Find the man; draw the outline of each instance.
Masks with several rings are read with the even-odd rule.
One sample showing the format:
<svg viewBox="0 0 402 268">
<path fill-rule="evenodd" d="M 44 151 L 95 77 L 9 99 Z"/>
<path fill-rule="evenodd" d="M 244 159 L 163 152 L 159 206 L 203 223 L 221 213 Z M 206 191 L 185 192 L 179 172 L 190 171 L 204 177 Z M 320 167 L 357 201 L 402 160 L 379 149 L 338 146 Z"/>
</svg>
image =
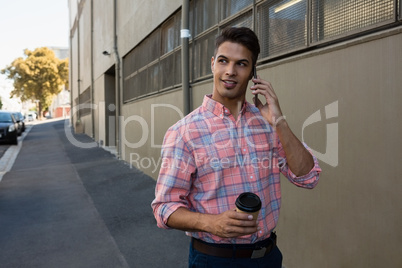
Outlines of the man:
<svg viewBox="0 0 402 268">
<path fill-rule="evenodd" d="M 260 78 L 252 78 L 260 49 L 257 36 L 249 28 L 226 28 L 216 40 L 215 53 L 211 60 L 211 67 L 213 75 L 213 93 L 204 97 L 202 105 L 170 128 L 165 135 L 162 151 L 162 164 L 155 192 L 156 196 L 152 204 L 153 211 L 159 227 L 183 230 L 192 238 L 190 248 L 189 267 L 281 267 L 282 255 L 276 245 L 276 236 L 273 231 L 278 221 L 281 197 L 280 186 L 280 171 L 293 183 L 299 187 L 312 188 L 317 184 L 320 171 L 317 160 L 293 134 L 282 114 L 277 97 L 270 83 Z M 257 220 L 247 213 L 235 212 L 235 199 L 243 192 L 253 192 L 261 198 L 262 206 Z M 261 96 L 254 99 L 255 105 L 249 104 L 245 99 L 248 83 L 251 78 L 255 84 L 251 87 L 252 94 Z"/>
</svg>

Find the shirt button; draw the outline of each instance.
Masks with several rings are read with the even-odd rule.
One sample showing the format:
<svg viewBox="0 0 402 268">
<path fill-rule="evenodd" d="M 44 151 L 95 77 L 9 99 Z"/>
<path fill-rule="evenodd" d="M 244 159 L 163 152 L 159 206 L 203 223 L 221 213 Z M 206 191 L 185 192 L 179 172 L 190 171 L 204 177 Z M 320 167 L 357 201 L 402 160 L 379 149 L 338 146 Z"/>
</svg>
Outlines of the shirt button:
<svg viewBox="0 0 402 268">
<path fill-rule="evenodd" d="M 254 176 L 250 176 L 251 180 L 253 177 Z"/>
<path fill-rule="evenodd" d="M 244 152 L 246 152 L 246 149 L 243 149 Z"/>
</svg>

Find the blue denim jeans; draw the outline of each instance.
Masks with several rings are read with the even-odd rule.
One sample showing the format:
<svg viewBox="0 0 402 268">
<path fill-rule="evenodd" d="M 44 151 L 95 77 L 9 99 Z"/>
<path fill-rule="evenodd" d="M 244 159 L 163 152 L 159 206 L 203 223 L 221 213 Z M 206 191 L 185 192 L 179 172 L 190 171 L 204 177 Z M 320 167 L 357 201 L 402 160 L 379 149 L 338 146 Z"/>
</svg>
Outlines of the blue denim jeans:
<svg viewBox="0 0 402 268">
<path fill-rule="evenodd" d="M 247 268 L 282 268 L 282 254 L 277 246 L 274 247 L 271 252 L 263 257 L 254 259 L 248 258 L 224 258 L 207 255 L 202 253 L 198 251 L 193 248 L 192 244 L 190 244 L 189 257 L 189 268 L 226 268 L 224 267 L 233 268 L 238 268 L 242 267 Z"/>
</svg>

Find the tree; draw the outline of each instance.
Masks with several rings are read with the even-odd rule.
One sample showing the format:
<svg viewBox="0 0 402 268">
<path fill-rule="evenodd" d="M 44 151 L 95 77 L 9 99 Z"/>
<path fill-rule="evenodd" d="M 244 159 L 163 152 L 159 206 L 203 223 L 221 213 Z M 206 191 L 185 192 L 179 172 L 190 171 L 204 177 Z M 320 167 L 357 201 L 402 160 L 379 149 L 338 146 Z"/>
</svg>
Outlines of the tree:
<svg viewBox="0 0 402 268">
<path fill-rule="evenodd" d="M 68 89 L 68 59 L 62 60 L 56 58 L 53 51 L 46 47 L 42 47 L 31 51 L 25 48 L 24 53 L 25 57 L 20 57 L 16 59 L 7 67 L 1 70 L 1 74 L 6 74 L 8 79 L 14 80 L 13 84 L 15 89 L 11 91 L 11 97 L 17 96 L 23 101 L 30 100 L 39 104 L 39 114 L 50 106 L 52 101 L 53 96 L 59 94 L 65 85 Z"/>
</svg>

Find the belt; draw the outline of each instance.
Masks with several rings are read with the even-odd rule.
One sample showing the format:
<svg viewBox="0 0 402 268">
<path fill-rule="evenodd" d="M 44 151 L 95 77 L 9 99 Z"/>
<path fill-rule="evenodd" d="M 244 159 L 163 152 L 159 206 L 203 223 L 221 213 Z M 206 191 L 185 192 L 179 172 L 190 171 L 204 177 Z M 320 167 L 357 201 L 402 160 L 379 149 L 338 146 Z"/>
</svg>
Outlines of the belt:
<svg viewBox="0 0 402 268">
<path fill-rule="evenodd" d="M 198 239 L 192 238 L 192 245 L 194 249 L 204 254 L 217 257 L 230 258 L 259 258 L 263 257 L 271 252 L 276 245 L 276 234 L 271 232 L 271 236 L 267 239 L 263 241 L 266 243 L 257 243 L 258 245 L 247 245 L 247 248 L 244 248 L 235 244 L 213 244 L 204 242 Z M 262 244 L 265 246 L 257 246 Z"/>
</svg>

